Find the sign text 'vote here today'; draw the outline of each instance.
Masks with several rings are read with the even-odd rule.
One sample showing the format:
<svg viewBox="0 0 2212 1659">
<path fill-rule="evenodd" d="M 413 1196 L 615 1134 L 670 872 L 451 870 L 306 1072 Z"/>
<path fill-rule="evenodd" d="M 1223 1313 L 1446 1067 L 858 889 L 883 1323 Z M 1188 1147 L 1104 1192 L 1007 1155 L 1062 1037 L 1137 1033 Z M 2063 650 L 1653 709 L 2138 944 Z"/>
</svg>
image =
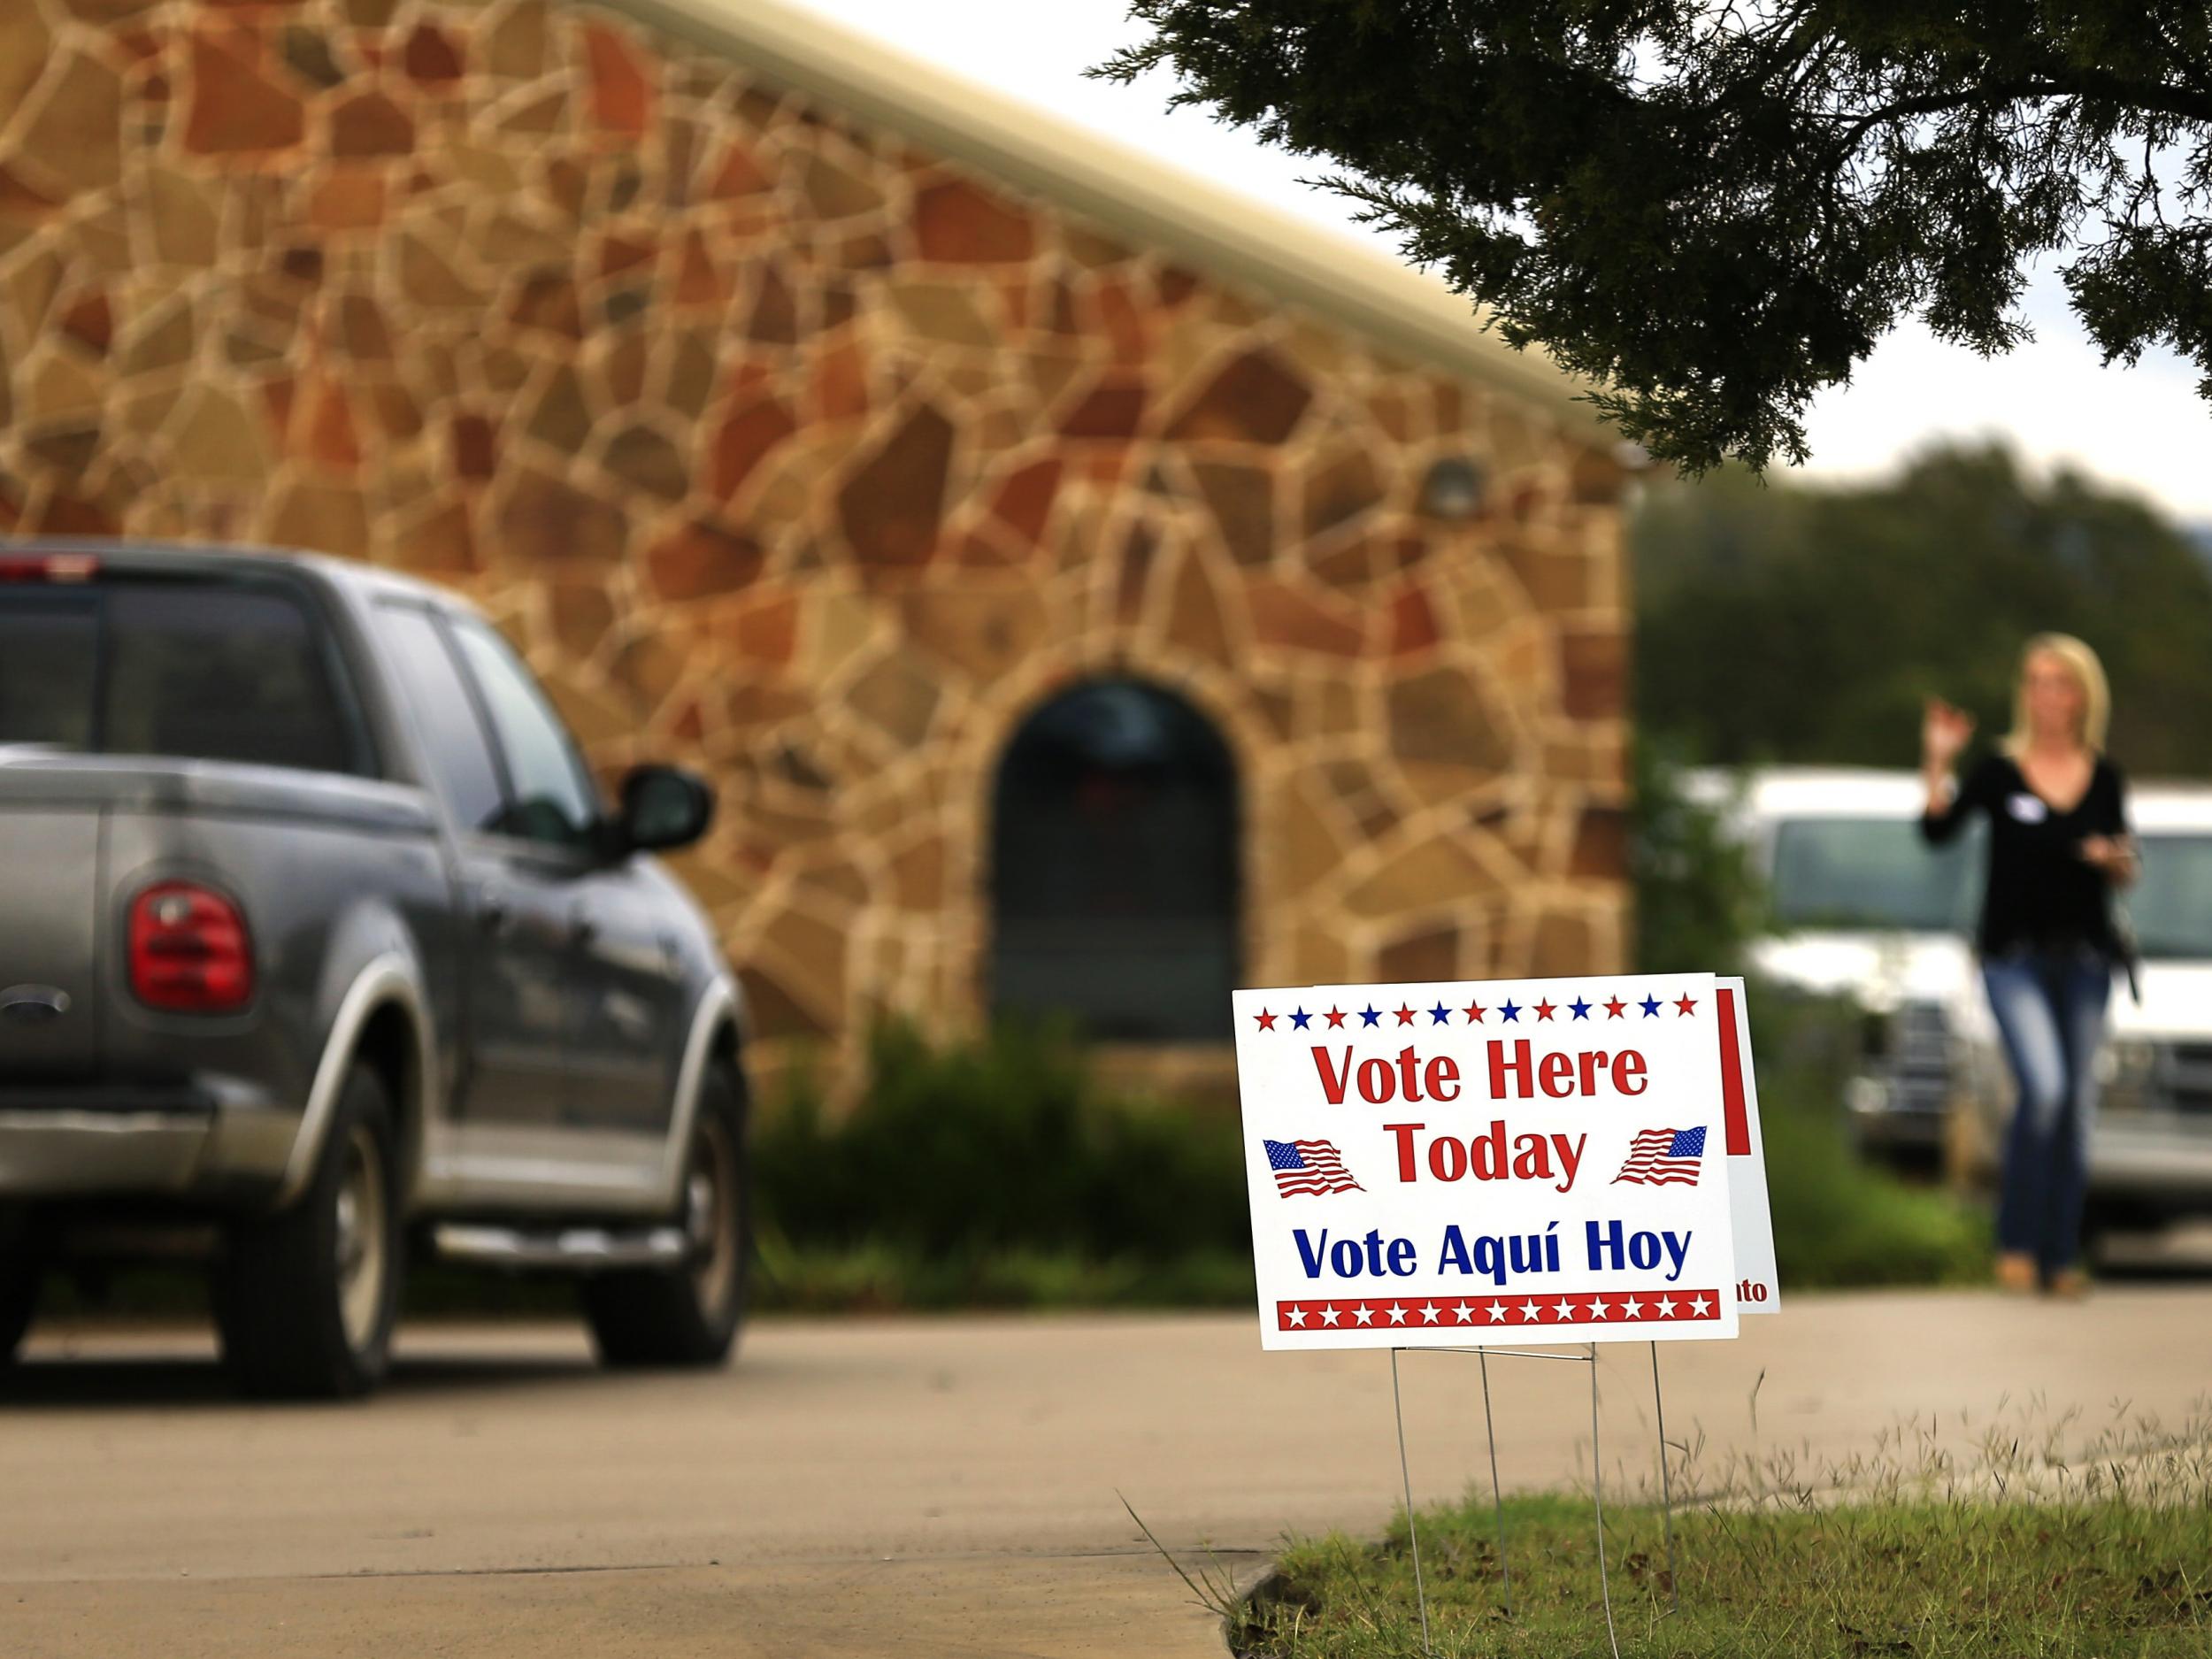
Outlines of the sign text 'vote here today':
<svg viewBox="0 0 2212 1659">
<path fill-rule="evenodd" d="M 1737 1290 L 1721 1098 L 1720 1005 L 1711 975 L 1624 975 L 1610 978 L 1309 987 L 1235 992 L 1238 1063 L 1263 1344 L 1271 1348 L 1522 1345 L 1535 1342 L 1729 1337 L 1736 1334 Z"/>
</svg>

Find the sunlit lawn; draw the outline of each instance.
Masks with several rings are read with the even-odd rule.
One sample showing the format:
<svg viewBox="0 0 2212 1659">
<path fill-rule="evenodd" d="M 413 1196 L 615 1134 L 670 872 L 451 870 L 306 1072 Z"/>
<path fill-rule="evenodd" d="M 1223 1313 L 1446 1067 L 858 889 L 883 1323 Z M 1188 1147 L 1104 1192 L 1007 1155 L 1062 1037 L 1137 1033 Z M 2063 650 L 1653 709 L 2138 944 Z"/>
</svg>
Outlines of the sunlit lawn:
<svg viewBox="0 0 2212 1659">
<path fill-rule="evenodd" d="M 1634 1659 L 1749 1659 L 1753 1655 L 1843 1659 L 2206 1659 L 2212 1655 L 2212 1459 L 2202 1417 L 2175 1431 L 2141 1420 L 2084 1436 L 2071 1417 L 2027 1432 L 1991 1431 L 1964 1456 L 1906 1433 L 1849 1464 L 1804 1471 L 1786 1458 L 1730 1470 L 1677 1505 L 1674 1525 L 1679 1584 L 1669 1586 L 1661 1509 L 1647 1501 L 1607 1503 L 1605 1538 L 1618 1649 Z M 1434 1654 L 1560 1659 L 1609 1654 L 1589 1494 L 1508 1498 L 1503 1512 L 1512 1612 L 1500 1570 L 1497 1522 L 1487 1487 L 1461 1504 L 1420 1513 L 1418 1534 Z M 1279 1574 L 1229 1616 L 1239 1654 L 1316 1659 L 1367 1659 L 1422 1653 L 1412 1558 L 1402 1518 L 1380 1544 L 1333 1537 L 1296 1541 L 1280 1557 Z M 1678 1467 L 1678 1485 L 1699 1489 L 1695 1470 Z"/>
</svg>

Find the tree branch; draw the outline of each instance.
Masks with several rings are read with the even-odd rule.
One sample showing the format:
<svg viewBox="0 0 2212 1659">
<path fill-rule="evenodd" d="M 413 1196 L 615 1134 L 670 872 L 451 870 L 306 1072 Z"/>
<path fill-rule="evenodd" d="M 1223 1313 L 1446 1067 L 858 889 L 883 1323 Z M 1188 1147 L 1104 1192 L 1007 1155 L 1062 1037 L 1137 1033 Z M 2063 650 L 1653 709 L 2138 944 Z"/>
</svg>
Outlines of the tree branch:
<svg viewBox="0 0 2212 1659">
<path fill-rule="evenodd" d="M 2170 84 L 2131 82 L 2096 70 L 2075 69 L 2055 76 L 1994 82 L 1958 92 L 1901 99 L 1859 117 L 1838 141 L 1841 151 L 1847 154 L 1870 128 L 1902 117 L 2032 98 L 2074 97 L 2109 102 L 2200 121 L 2212 122 L 2212 92 Z"/>
</svg>

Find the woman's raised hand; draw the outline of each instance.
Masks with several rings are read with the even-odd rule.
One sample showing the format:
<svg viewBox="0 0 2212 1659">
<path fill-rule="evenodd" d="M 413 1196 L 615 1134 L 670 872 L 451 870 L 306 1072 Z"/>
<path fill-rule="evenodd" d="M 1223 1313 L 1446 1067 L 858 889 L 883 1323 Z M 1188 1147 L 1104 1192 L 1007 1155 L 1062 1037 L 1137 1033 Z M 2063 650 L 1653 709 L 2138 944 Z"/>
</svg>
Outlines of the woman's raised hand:
<svg viewBox="0 0 2212 1659">
<path fill-rule="evenodd" d="M 1924 705 L 1923 733 L 1923 768 L 1947 769 L 1970 740 L 1976 723 L 1972 716 L 1939 698 L 1929 697 Z"/>
</svg>

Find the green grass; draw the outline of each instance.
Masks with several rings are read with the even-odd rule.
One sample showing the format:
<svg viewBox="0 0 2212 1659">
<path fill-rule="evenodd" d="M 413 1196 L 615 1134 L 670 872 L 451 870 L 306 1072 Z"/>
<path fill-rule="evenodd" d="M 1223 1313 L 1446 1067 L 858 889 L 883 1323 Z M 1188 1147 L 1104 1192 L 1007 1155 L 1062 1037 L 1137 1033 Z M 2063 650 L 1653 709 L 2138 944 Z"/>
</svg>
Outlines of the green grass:
<svg viewBox="0 0 2212 1659">
<path fill-rule="evenodd" d="M 2022 1506 L 1972 1503 L 1868 1507 L 1778 1515 L 1688 1514 L 1677 1522 L 1680 1611 L 1670 1612 L 1659 1513 L 1642 1506 L 1608 1515 L 1616 1618 L 1623 1655 L 1660 1659 L 1913 1655 L 1926 1659 L 2089 1658 L 2200 1659 L 2212 1649 L 2212 1532 L 2204 1512 L 2100 1506 L 2044 1516 Z M 1607 1653 L 1590 1508 L 1569 1499 L 1515 1499 L 1506 1506 L 1509 1563 L 1516 1570 L 1514 1617 L 1502 1613 L 1491 1512 L 1425 1517 L 1422 1548 L 1436 1654 L 1565 1656 Z M 1284 1577 L 1244 1624 L 1240 1652 L 1317 1659 L 1420 1653 L 1410 1564 L 1402 1530 L 1382 1549 L 1354 1552 L 1338 1540 L 1300 1546 L 1284 1560 Z"/>
<path fill-rule="evenodd" d="M 1924 1425 L 1869 1456 L 1809 1471 L 1788 1457 L 1735 1468 L 1707 1490 L 1684 1468 L 1674 1520 L 1679 1585 L 1669 1585 L 1662 1511 L 1643 1494 L 1605 1507 L 1613 1613 L 1624 1659 L 2203 1659 L 2212 1649 L 2212 1423 L 2200 1416 L 2174 1432 L 2144 1421 L 2115 1426 L 2069 1447 L 2073 1419 L 1987 1433 L 1963 1456 L 1939 1448 Z M 1560 1659 L 1609 1655 L 1589 1495 L 1511 1496 L 1504 1507 L 1513 1612 L 1506 1615 L 1493 1506 L 1487 1491 L 1419 1516 L 1419 1543 L 1434 1655 Z M 1379 1544 L 1333 1536 L 1293 1542 L 1249 1601 L 1233 1601 L 1217 1575 L 1193 1586 L 1226 1617 L 1233 1651 L 1257 1659 L 1385 1659 L 1424 1651 L 1403 1514 Z"/>
</svg>

